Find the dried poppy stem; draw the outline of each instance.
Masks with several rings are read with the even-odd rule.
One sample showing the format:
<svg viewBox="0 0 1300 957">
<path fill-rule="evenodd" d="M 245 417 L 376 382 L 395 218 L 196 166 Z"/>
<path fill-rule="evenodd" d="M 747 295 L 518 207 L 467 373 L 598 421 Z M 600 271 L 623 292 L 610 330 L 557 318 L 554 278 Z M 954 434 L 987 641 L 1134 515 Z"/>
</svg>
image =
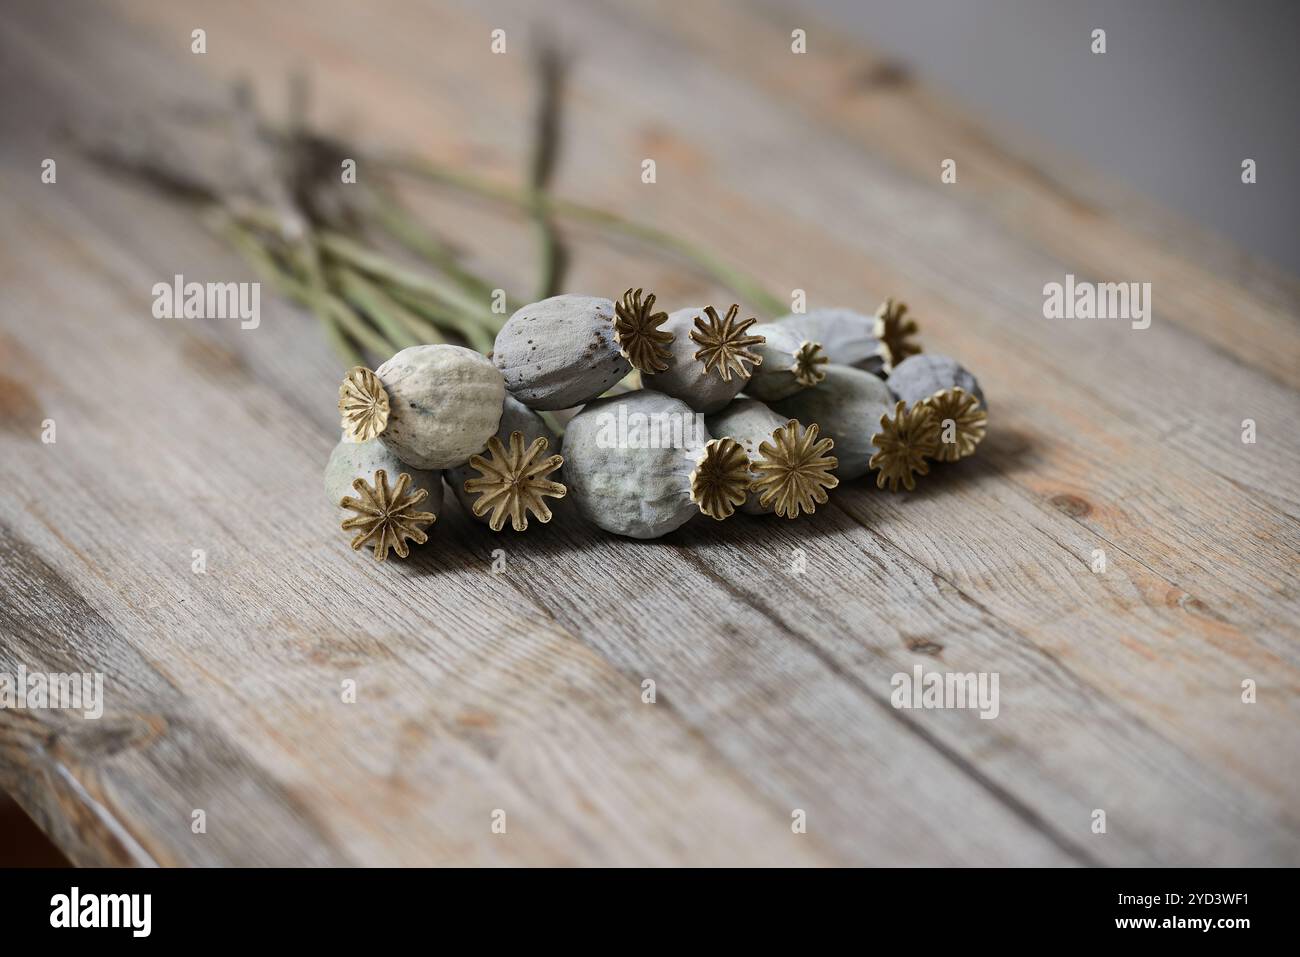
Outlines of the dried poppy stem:
<svg viewBox="0 0 1300 957">
<path fill-rule="evenodd" d="M 461 265 L 452 249 L 435 237 L 400 204 L 385 192 L 372 190 L 372 211 L 378 224 L 410 251 L 419 256 L 444 273 L 470 296 L 483 301 L 491 300 L 496 288 Z M 513 312 L 517 305 L 515 299 L 506 295 L 506 312 Z"/>
<path fill-rule="evenodd" d="M 306 275 L 305 292 L 307 304 L 318 314 L 333 316 L 352 336 L 373 353 L 382 356 L 390 344 L 381 333 L 368 324 L 329 289 L 317 247 L 308 239 L 304 239 L 290 246 L 290 255 L 294 262 L 298 263 Z"/>
<path fill-rule="evenodd" d="M 411 323 L 398 315 L 407 311 L 386 295 L 380 287 L 370 282 L 356 271 L 345 267 L 332 270 L 331 274 L 338 284 L 345 299 L 371 319 L 398 350 L 431 341 L 436 342 L 441 339 L 429 339 L 413 332 Z"/>
<path fill-rule="evenodd" d="M 343 360 L 351 366 L 363 364 L 363 356 L 357 339 L 351 332 L 351 323 L 344 318 L 339 310 L 311 295 L 304 284 L 284 268 L 256 237 L 250 234 L 248 230 L 232 220 L 223 227 L 222 232 L 264 280 L 270 283 L 283 295 L 312 309 L 325 330 L 327 337 Z M 344 305 L 343 311 L 351 313 Z"/>
<path fill-rule="evenodd" d="M 754 278 L 721 260 L 702 248 L 663 230 L 623 218 L 611 212 L 549 195 L 545 200 L 547 210 L 557 215 L 590 224 L 681 256 L 734 292 L 757 310 L 775 316 L 788 312 L 788 304 L 770 293 Z M 461 191 L 507 204 L 526 212 L 531 208 L 527 192 L 446 167 L 424 158 L 380 153 L 372 157 L 390 169 L 412 175 Z"/>
<path fill-rule="evenodd" d="M 468 318 L 495 327 L 496 323 L 491 312 L 490 302 L 476 299 L 467 295 L 453 284 L 447 283 L 428 274 L 414 272 L 347 238 L 330 232 L 322 232 L 318 238 L 324 251 L 358 269 L 386 282 L 429 295 L 461 311 Z"/>
<path fill-rule="evenodd" d="M 541 263 L 537 299 L 544 299 L 556 294 L 562 285 L 567 256 L 548 208 L 547 191 L 554 169 L 559 146 L 560 112 L 565 63 L 555 46 L 547 41 L 539 45 L 535 66 L 537 81 L 537 104 L 535 112 L 534 133 L 528 168 L 528 192 L 531 214 L 539 242 Z"/>
<path fill-rule="evenodd" d="M 410 293 L 403 298 L 408 307 L 417 308 L 409 300 L 417 296 L 420 301 L 432 299 L 445 304 L 444 308 L 431 310 L 418 308 L 438 326 L 450 325 L 481 351 L 489 350 L 498 324 L 487 301 L 478 300 L 452 284 L 406 268 L 348 238 L 326 230 L 318 230 L 314 234 L 320 249 L 331 258 L 367 275 L 383 285 L 390 294 Z M 235 214 L 242 223 L 263 229 L 271 228 L 274 224 L 272 210 L 252 205 L 242 205 Z"/>
<path fill-rule="evenodd" d="M 400 303 L 438 327 L 450 329 L 465 340 L 472 348 L 485 353 L 492 349 L 494 340 L 492 331 L 484 328 L 482 324 L 472 321 L 461 314 L 432 300 L 427 296 L 401 286 L 390 285 L 385 287 L 388 293 Z"/>
</svg>

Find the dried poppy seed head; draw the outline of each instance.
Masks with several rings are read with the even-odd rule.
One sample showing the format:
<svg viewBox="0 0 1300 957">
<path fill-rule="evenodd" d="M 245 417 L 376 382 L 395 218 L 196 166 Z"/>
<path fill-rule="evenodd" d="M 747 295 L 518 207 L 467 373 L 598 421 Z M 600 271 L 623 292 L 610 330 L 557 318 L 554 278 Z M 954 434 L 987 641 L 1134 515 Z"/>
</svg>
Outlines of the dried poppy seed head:
<svg viewBox="0 0 1300 957">
<path fill-rule="evenodd" d="M 937 456 L 939 441 L 939 429 L 930 406 L 920 403 L 908 409 L 902 400 L 896 403 L 893 418 L 886 414 L 880 418 L 881 432 L 874 434 L 872 440 L 878 450 L 870 461 L 870 468 L 878 469 L 877 486 L 882 489 L 888 484 L 891 491 L 897 491 L 900 484 L 909 491 L 915 490 L 915 474 L 926 475 L 930 469 L 926 460 Z"/>
<path fill-rule="evenodd" d="M 980 406 L 976 397 L 962 389 L 954 387 L 937 392 L 922 401 L 932 409 L 935 421 L 939 428 L 939 441 L 936 459 L 945 462 L 954 462 L 973 454 L 986 433 L 987 414 Z"/>
<path fill-rule="evenodd" d="M 480 353 L 460 346 L 439 344 L 405 348 L 379 367 L 376 373 L 389 395 L 390 411 L 387 426 L 379 438 L 405 464 L 416 469 L 444 469 L 462 464 L 482 449 L 498 428 L 505 392 L 502 374 Z"/>
<path fill-rule="evenodd" d="M 875 318 L 846 308 L 824 308 L 800 314 L 791 313 L 776 320 L 773 324 L 789 330 L 802 339 L 820 344 L 824 355 L 832 365 L 850 366 L 883 376 L 885 363 L 884 345 L 874 336 Z"/>
<path fill-rule="evenodd" d="M 783 427 L 789 417 L 780 415 L 758 400 L 747 396 L 740 396 L 719 412 L 706 417 L 706 424 L 710 434 L 720 438 L 732 438 L 740 444 L 751 462 L 750 482 L 758 477 L 752 470 L 752 463 L 758 456 L 759 445 L 770 438 L 774 430 Z M 741 507 L 744 512 L 751 514 L 767 514 L 773 511 L 771 505 L 765 506 L 759 505 L 758 496 L 751 493 Z"/>
<path fill-rule="evenodd" d="M 909 357 L 894 368 L 888 378 L 889 386 L 899 398 L 911 405 L 915 404 L 944 389 L 959 388 L 975 397 L 981 406 L 988 408 L 979 384 L 975 377 L 954 359 L 940 354 L 929 353 Z"/>
<path fill-rule="evenodd" d="M 539 437 L 526 447 L 523 433 L 516 431 L 510 434 L 508 450 L 495 435 L 488 442 L 489 459 L 478 455 L 471 458 L 469 465 L 480 473 L 480 477 L 467 480 L 463 484 L 466 492 L 480 494 L 473 506 L 474 515 L 481 516 L 491 510 L 489 526 L 494 531 L 501 531 L 508 516 L 516 532 L 526 531 L 530 512 L 542 524 L 550 521 L 552 514 L 543 496 L 562 498 L 567 493 L 564 485 L 547 480 L 546 476 L 560 468 L 564 459 L 558 454 L 540 458 L 548 446 L 547 438 Z"/>
<path fill-rule="evenodd" d="M 531 409 L 552 410 L 568 408 L 586 403 L 612 388 L 632 370 L 615 337 L 615 304 L 611 299 L 574 295 L 561 295 L 523 306 L 512 315 L 495 338 L 492 361 L 503 374 L 508 392 Z"/>
<path fill-rule="evenodd" d="M 341 417 L 341 425 L 348 440 L 359 443 L 373 439 L 383 432 L 387 424 L 390 411 L 389 397 L 379 377 L 372 371 L 362 366 L 357 366 L 350 369 L 340 385 L 338 407 Z"/>
<path fill-rule="evenodd" d="M 818 343 L 808 340 L 794 326 L 767 323 L 754 326 L 751 334 L 763 336 L 765 341 L 752 347 L 762 360 L 743 389 L 746 394 L 767 402 L 783 399 L 818 383 L 827 360 Z"/>
<path fill-rule="evenodd" d="M 753 467 L 760 477 L 751 485 L 762 505 L 773 505 L 777 515 L 789 518 L 796 518 L 801 511 L 813 514 L 817 504 L 824 504 L 828 499 L 828 490 L 838 485 L 838 479 L 830 473 L 837 465 L 836 457 L 827 455 L 835 443 L 829 438 L 818 439 L 818 425 L 812 424 L 804 431 L 796 420 L 791 419 L 781 428 L 774 431 L 769 442 L 760 444 L 760 455 Z"/>
<path fill-rule="evenodd" d="M 874 335 L 883 344 L 885 357 L 885 370 L 889 371 L 908 357 L 922 352 L 920 346 L 910 341 L 911 337 L 917 334 L 918 326 L 914 319 L 907 315 L 907 305 L 890 297 L 884 300 L 877 310 L 874 331 Z"/>
<path fill-rule="evenodd" d="M 658 328 L 669 318 L 667 312 L 654 312 L 655 294 L 650 294 L 643 300 L 643 289 L 628 289 L 615 308 L 614 336 L 622 356 L 628 360 L 633 368 L 642 373 L 654 373 L 666 370 L 672 354 L 666 347 L 674 338 L 673 334 Z"/>
<path fill-rule="evenodd" d="M 540 438 L 546 439 L 548 448 L 559 448 L 559 438 L 540 415 L 507 393 L 504 402 L 500 422 L 496 437 L 507 449 L 513 432 L 520 432 L 526 446 Z M 467 513 L 474 516 L 480 523 L 489 524 L 489 516 L 476 514 L 474 509 L 478 496 L 465 491 L 465 482 L 481 474 L 467 464 L 450 469 L 445 474 L 447 484 Z M 559 475 L 550 475 L 551 481 L 563 482 Z M 487 453 L 486 447 L 478 453 L 483 455 Z"/>
<path fill-rule="evenodd" d="M 368 542 L 372 543 L 375 561 L 385 561 L 389 550 L 394 550 L 401 559 L 409 556 L 408 540 L 422 545 L 428 538 L 423 529 L 437 519 L 433 513 L 414 509 L 429 495 L 423 488 L 409 494 L 410 475 L 402 472 L 393 488 L 389 488 L 386 472 L 382 469 L 375 472 L 373 486 L 361 477 L 352 483 L 360 498 L 346 497 L 339 502 L 341 507 L 357 513 L 355 517 L 344 520 L 341 525 L 342 530 L 359 530 L 351 545 L 356 551 Z"/>
<path fill-rule="evenodd" d="M 733 373 L 744 379 L 750 378 L 751 367 L 762 364 L 762 357 L 748 347 L 765 342 L 764 336 L 745 334 L 758 320 L 752 317 L 740 323 L 736 322 L 739 305 L 733 304 L 722 319 L 712 305 L 705 307 L 705 317 L 695 316 L 694 321 L 695 329 L 689 332 L 689 338 L 701 347 L 694 354 L 695 359 L 701 361 L 706 372 L 714 371 L 726 382 L 730 383 Z"/>
<path fill-rule="evenodd" d="M 690 475 L 691 497 L 702 513 L 716 520 L 722 520 L 732 515 L 735 509 L 746 502 L 751 481 L 749 459 L 740 443 L 730 438 L 710 440 L 705 446 L 698 465 Z"/>
<path fill-rule="evenodd" d="M 664 372 L 642 376 L 645 387 L 684 401 L 694 410 L 708 414 L 722 409 L 744 388 L 750 375 L 744 364 L 759 358 L 749 347 L 762 339 L 745 333 L 750 322 L 738 324 L 719 318 L 713 307 L 692 307 L 676 310 L 669 315 L 662 329 L 675 337 L 668 347 L 671 357 Z M 739 307 L 734 307 L 728 316 L 732 321 Z"/>
<path fill-rule="evenodd" d="M 423 507 L 436 514 L 440 512 L 444 495 L 441 472 L 412 469 L 395 456 L 378 438 L 367 442 L 355 443 L 343 437 L 333 449 L 324 471 L 324 487 L 331 506 L 338 506 L 341 499 L 352 492 L 354 481 L 359 478 L 371 479 L 379 469 L 390 475 L 409 474 L 411 478 L 411 490 L 424 489 L 428 495 Z"/>
<path fill-rule="evenodd" d="M 797 382 L 804 387 L 809 387 L 819 384 L 825 377 L 825 372 L 818 367 L 828 363 L 828 358 L 823 352 L 820 343 L 804 340 L 800 345 L 794 355 L 790 370 Z"/>
<path fill-rule="evenodd" d="M 893 409 L 895 399 L 888 385 L 876 376 L 863 370 L 845 366 L 827 365 L 823 379 L 816 387 L 803 390 L 785 399 L 772 403 L 773 410 L 786 418 L 792 418 L 804 423 L 817 422 L 822 434 L 834 441 L 838 463 L 836 473 L 841 480 L 848 481 L 867 473 L 870 459 L 875 450 L 870 438 L 880 417 Z"/>
<path fill-rule="evenodd" d="M 606 531 L 639 539 L 652 539 L 667 534 L 701 513 L 691 498 L 690 472 L 695 469 L 701 448 L 712 438 L 703 424 L 703 416 L 693 412 L 684 402 L 651 390 L 640 390 L 590 401 L 567 425 L 563 442 L 564 476 L 570 497 L 583 516 Z"/>
</svg>

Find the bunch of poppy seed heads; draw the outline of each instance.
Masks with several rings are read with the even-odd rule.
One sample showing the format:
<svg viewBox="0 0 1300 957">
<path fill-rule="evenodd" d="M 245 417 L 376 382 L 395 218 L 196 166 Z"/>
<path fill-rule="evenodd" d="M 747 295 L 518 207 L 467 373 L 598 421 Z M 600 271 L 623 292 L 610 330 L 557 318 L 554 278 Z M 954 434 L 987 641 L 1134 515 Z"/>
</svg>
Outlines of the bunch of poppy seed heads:
<svg viewBox="0 0 1300 957">
<path fill-rule="evenodd" d="M 912 339 L 918 329 L 903 304 L 889 298 L 872 317 L 846 309 L 817 310 L 760 324 L 753 318 L 738 321 L 738 305 L 721 314 L 712 306 L 656 313 L 654 296 L 630 289 L 620 300 L 564 294 L 522 307 L 501 328 L 490 356 L 451 344 L 424 345 L 403 349 L 374 371 L 358 366 L 349 371 L 338 392 L 344 434 L 325 469 L 325 487 L 331 502 L 353 514 L 342 522 L 356 550 L 369 543 L 377 560 L 409 554 L 408 542 L 424 543 L 443 501 L 443 480 L 474 517 L 500 532 L 508 521 L 516 532 L 552 517 L 546 499 L 571 496 L 584 517 L 609 532 L 641 539 L 661 537 L 700 513 L 720 521 L 740 511 L 794 518 L 826 502 L 828 490 L 876 469 L 878 487 L 913 489 L 932 461 L 955 461 L 973 453 L 986 432 L 986 404 L 976 379 L 952 358 L 921 353 Z M 576 409 L 561 440 L 539 412 Z M 619 383 L 635 370 L 644 388 L 619 392 Z"/>
</svg>

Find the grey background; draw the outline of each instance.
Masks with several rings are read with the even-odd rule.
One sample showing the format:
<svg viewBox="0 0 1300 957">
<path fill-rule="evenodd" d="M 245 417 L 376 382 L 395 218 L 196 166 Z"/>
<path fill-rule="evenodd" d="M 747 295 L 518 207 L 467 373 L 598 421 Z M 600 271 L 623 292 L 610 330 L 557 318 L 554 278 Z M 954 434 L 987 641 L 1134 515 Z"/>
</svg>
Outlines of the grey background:
<svg viewBox="0 0 1300 957">
<path fill-rule="evenodd" d="M 911 66 L 922 80 L 966 105 L 990 128 L 1026 133 L 1119 179 L 1224 237 L 1300 276 L 1300 192 L 1292 178 L 1300 166 L 1300 2 L 1296 0 L 1072 0 L 805 0 L 825 21 L 861 36 L 876 49 Z M 1241 184 L 1241 160 L 1247 157 L 1257 160 L 1257 184 Z M 1092 29 L 1107 31 L 1107 53 L 1090 53 Z"/>
</svg>

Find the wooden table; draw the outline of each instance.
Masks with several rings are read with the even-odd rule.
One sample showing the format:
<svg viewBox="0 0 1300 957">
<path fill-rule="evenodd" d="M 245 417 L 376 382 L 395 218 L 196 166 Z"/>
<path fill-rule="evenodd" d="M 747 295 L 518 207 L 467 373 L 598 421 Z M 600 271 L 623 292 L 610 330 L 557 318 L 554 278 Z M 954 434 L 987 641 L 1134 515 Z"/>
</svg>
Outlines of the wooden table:
<svg viewBox="0 0 1300 957">
<path fill-rule="evenodd" d="M 251 280 L 247 266 L 187 209 L 86 160 L 58 134 L 76 114 L 216 96 L 242 74 L 276 110 L 290 69 L 304 66 L 316 82 L 315 122 L 370 145 L 410 150 L 516 183 L 527 145 L 532 3 L 40 3 L 8 3 L 0 34 L 5 107 L 0 152 L 0 670 L 103 671 L 107 710 L 98 722 L 55 711 L 0 710 L 0 781 L 77 864 L 1300 864 L 1300 658 L 1297 587 L 1300 498 L 1300 285 L 1054 155 L 994 137 L 913 80 L 808 15 L 719 3 L 546 3 L 548 23 L 573 56 L 557 192 L 675 232 L 758 274 L 780 296 L 804 288 L 813 307 L 905 298 L 921 321 L 925 348 L 959 357 L 980 376 L 992 411 L 990 435 L 974 459 L 937 471 L 911 496 L 850 482 L 809 520 L 698 521 L 654 543 L 619 540 L 583 525 L 571 509 L 524 535 L 494 534 L 451 507 L 414 560 L 380 566 L 349 550 L 319 480 L 338 428 L 334 405 L 341 368 L 309 315 L 266 294 L 261 326 L 152 318 L 151 285 L 173 277 Z M 572 289 L 609 295 L 635 283 L 678 305 L 724 296 L 683 264 L 571 227 Z M 475 268 L 519 290 L 532 284 L 532 234 L 497 208 L 422 189 L 410 201 L 461 237 Z M 1143 331 L 1122 320 L 1045 320 L 1042 287 L 1070 273 L 1082 280 L 1152 282 L 1155 320 Z M 999 674 L 1000 714 L 893 708 L 891 676 L 924 670 Z M 809 54 L 790 53 L 793 28 L 809 30 Z M 57 184 L 40 183 L 42 158 L 57 157 Z M 492 29 L 507 30 L 507 55 L 489 52 Z M 208 53 L 189 52 L 193 28 L 207 30 Z M 642 159 L 656 159 L 657 184 L 641 183 Z M 957 160 L 958 182 L 939 182 L 944 159 Z"/>
</svg>

